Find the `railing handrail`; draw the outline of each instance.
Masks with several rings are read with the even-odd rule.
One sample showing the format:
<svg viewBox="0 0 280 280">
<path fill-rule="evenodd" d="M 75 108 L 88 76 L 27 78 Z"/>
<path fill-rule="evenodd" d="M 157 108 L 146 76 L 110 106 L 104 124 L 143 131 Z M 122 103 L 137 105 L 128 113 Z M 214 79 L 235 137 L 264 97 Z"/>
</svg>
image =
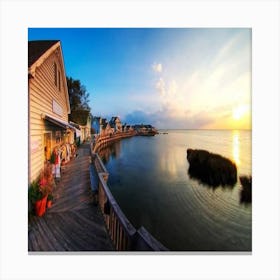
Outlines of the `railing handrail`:
<svg viewBox="0 0 280 280">
<path fill-rule="evenodd" d="M 105 166 L 98 153 L 95 153 L 95 154 L 98 159 L 100 165 L 102 169 L 102 173 L 104 173 L 109 174 Z"/>
<path fill-rule="evenodd" d="M 131 236 L 132 236 L 136 233 L 136 229 L 134 227 L 130 222 L 122 211 L 111 192 L 108 187 L 101 173 L 98 174 L 98 175 L 105 193 L 106 193 L 107 199 L 108 199 L 110 204 L 122 225 L 127 233 L 128 234 Z"/>
</svg>

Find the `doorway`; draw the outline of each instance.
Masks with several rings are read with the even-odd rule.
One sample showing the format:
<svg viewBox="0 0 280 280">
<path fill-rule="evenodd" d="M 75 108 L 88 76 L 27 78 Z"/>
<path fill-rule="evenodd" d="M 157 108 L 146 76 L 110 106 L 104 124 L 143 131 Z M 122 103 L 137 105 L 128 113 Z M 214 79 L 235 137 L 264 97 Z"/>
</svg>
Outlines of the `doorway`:
<svg viewBox="0 0 280 280">
<path fill-rule="evenodd" d="M 50 160 L 51 156 L 51 132 L 45 132 L 44 135 L 44 157 L 45 161 L 46 161 Z"/>
</svg>

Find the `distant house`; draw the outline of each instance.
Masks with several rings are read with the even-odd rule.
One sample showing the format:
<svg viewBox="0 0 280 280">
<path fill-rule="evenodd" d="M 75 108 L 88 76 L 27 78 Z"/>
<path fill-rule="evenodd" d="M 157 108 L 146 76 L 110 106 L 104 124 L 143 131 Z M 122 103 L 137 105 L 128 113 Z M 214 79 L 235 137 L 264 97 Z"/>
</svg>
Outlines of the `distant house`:
<svg viewBox="0 0 280 280">
<path fill-rule="evenodd" d="M 109 122 L 105 119 L 102 119 L 101 117 L 100 123 L 101 121 L 100 136 L 108 136 L 113 134 L 114 130 L 111 126 Z"/>
<path fill-rule="evenodd" d="M 125 132 L 130 132 L 134 131 L 133 127 L 130 125 L 125 124 L 125 125 L 122 126 L 122 131 Z"/>
<path fill-rule="evenodd" d="M 61 44 L 59 40 L 46 41 L 28 41 L 28 89 L 29 111 L 29 173 L 29 182 L 36 179 L 43 167 L 45 162 L 50 159 L 53 148 L 66 143 L 73 143 L 76 128 L 70 125 L 68 121 L 68 115 L 70 112 L 70 107 Z"/>
<path fill-rule="evenodd" d="M 79 128 L 81 132 L 80 141 L 82 142 L 90 139 L 91 137 L 91 115 L 89 110 L 79 109 L 81 110 L 78 110 L 72 111 L 70 115 L 69 114 L 69 119 L 73 122 L 79 125 Z"/>
<path fill-rule="evenodd" d="M 94 129 L 94 133 L 96 134 L 100 134 L 100 132 L 102 128 L 101 127 L 102 123 L 101 122 L 101 117 L 94 116 L 92 122 L 92 128 Z"/>
<path fill-rule="evenodd" d="M 122 124 L 119 118 L 120 117 L 112 117 L 109 123 L 110 123 L 110 125 L 114 130 L 115 133 L 120 132 L 122 132 Z"/>
<path fill-rule="evenodd" d="M 138 125 L 134 125 L 133 128 L 139 136 L 140 135 L 153 135 L 158 134 L 158 132 L 156 128 L 150 125 L 146 125 L 142 124 L 141 125 L 137 124 Z"/>
<path fill-rule="evenodd" d="M 134 131 L 133 127 L 131 125 L 127 125 L 126 128 L 126 132 L 130 132 Z"/>
</svg>

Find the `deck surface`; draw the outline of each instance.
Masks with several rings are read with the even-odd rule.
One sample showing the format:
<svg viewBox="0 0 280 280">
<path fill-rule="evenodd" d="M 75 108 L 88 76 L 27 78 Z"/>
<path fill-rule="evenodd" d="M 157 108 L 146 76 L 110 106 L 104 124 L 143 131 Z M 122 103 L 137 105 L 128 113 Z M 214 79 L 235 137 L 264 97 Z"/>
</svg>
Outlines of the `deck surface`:
<svg viewBox="0 0 280 280">
<path fill-rule="evenodd" d="M 53 206 L 47 210 L 46 214 L 42 217 L 37 217 L 33 216 L 29 219 L 28 240 L 28 248 L 29 252 L 70 251 L 80 252 L 85 251 L 110 251 L 115 250 L 108 233 L 100 210 L 98 206 L 94 205 L 90 187 L 89 164 L 90 149 L 88 144 L 84 144 L 77 150 L 78 156 L 70 161 L 66 166 L 62 168 L 61 180 L 56 185 L 54 192 L 54 197 Z"/>
</svg>

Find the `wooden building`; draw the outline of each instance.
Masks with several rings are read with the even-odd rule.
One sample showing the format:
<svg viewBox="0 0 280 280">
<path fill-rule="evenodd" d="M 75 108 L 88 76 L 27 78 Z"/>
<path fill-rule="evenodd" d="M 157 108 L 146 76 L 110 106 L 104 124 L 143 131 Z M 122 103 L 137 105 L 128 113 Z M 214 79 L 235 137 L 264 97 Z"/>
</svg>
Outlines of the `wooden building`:
<svg viewBox="0 0 280 280">
<path fill-rule="evenodd" d="M 122 132 L 122 124 L 119 117 L 112 117 L 110 121 L 110 123 L 109 121 L 111 127 L 115 129 L 114 130 L 115 133 Z"/>
<path fill-rule="evenodd" d="M 109 122 L 105 119 L 101 118 L 101 123 L 100 136 L 102 137 L 106 136 L 110 136 L 114 133 L 114 129 L 111 126 Z"/>
<path fill-rule="evenodd" d="M 29 109 L 29 182 L 37 178 L 44 165 L 45 161 L 50 159 L 53 148 L 58 147 L 66 143 L 70 144 L 74 142 L 74 137 L 76 128 L 70 125 L 68 121 L 68 115 L 70 112 L 70 108 L 68 92 L 65 71 L 62 50 L 60 41 L 57 40 L 53 41 L 28 41 L 28 87 Z"/>
<path fill-rule="evenodd" d="M 79 125 L 79 129 L 81 132 L 80 141 L 83 142 L 91 139 L 91 117 L 90 110 L 80 109 L 78 110 L 72 111 L 70 115 L 69 116 L 69 120 Z"/>
</svg>

